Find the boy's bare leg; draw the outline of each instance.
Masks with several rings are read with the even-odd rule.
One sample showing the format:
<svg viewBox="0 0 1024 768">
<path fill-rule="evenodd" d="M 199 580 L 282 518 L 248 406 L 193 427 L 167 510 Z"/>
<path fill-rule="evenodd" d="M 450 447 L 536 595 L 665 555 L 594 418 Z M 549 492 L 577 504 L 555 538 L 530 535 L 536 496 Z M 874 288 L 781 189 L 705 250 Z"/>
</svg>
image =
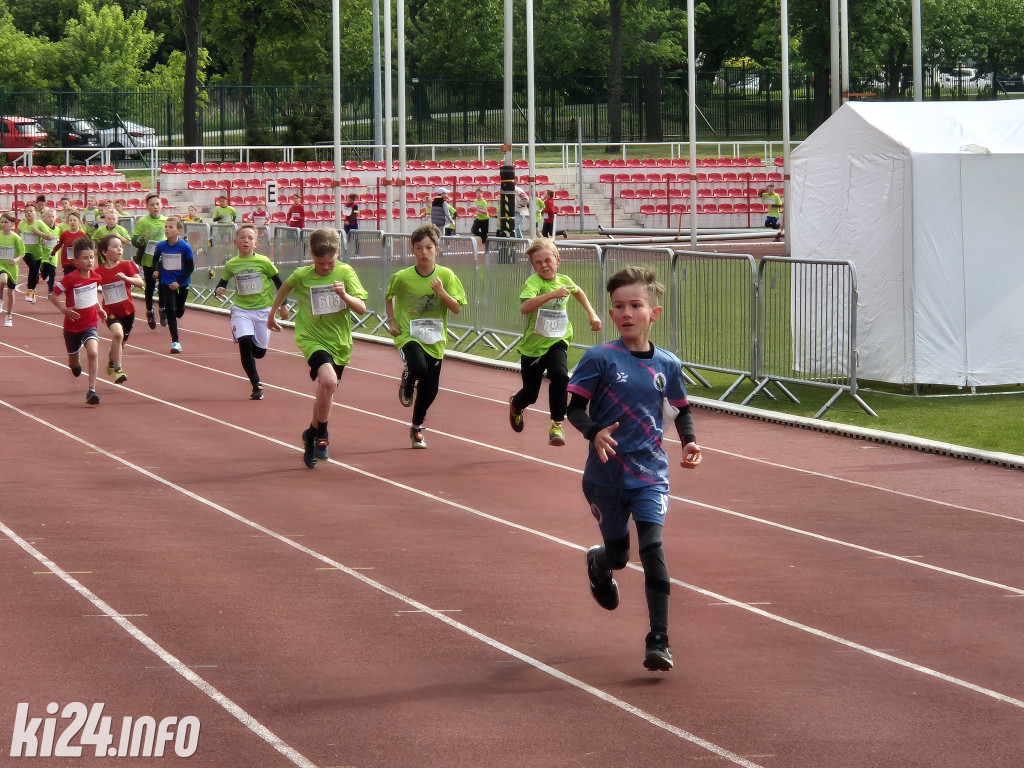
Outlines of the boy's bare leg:
<svg viewBox="0 0 1024 768">
<path fill-rule="evenodd" d="M 338 387 L 339 381 L 332 364 L 326 363 L 319 368 L 317 378 L 317 388 L 311 426 L 315 431 L 318 427 L 318 423 L 328 423 L 334 395 Z"/>
<path fill-rule="evenodd" d="M 109 358 L 115 369 L 121 368 L 124 343 L 124 331 L 122 327 L 119 323 L 115 323 L 110 326 L 112 337 Z"/>
<path fill-rule="evenodd" d="M 99 343 L 98 339 L 92 338 L 87 341 L 85 345 L 87 362 L 86 369 L 88 375 L 89 385 L 89 389 L 95 390 L 98 370 L 98 361 L 99 357 L 98 353 Z"/>
</svg>

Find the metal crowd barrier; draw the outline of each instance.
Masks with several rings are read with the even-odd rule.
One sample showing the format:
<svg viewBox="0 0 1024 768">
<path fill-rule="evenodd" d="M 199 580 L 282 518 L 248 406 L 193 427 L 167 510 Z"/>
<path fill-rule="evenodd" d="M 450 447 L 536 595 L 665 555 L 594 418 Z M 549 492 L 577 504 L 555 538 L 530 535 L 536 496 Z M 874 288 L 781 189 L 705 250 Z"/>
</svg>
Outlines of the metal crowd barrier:
<svg viewBox="0 0 1024 768">
<path fill-rule="evenodd" d="M 190 282 L 190 287 L 196 301 L 204 303 L 213 295 L 216 283 L 216 276 L 211 252 L 209 248 L 210 242 L 209 226 L 202 222 L 184 222 L 184 236 L 193 251 L 194 263 L 195 267 Z"/>
<path fill-rule="evenodd" d="M 678 299 L 672 273 L 673 267 L 673 251 L 667 248 L 642 247 L 618 245 L 608 245 L 603 248 L 605 274 L 608 279 L 617 271 L 626 266 L 633 265 L 644 266 L 655 272 L 658 280 L 666 289 L 666 295 L 662 302 L 664 309 L 660 320 L 653 325 L 650 338 L 655 344 L 665 349 L 678 353 L 678 349 L 675 341 L 678 322 Z M 688 375 L 688 383 L 693 383 Z"/>
<path fill-rule="evenodd" d="M 385 293 L 389 271 L 387 266 L 389 250 L 391 246 L 386 235 L 379 230 L 354 230 L 348 233 L 344 255 L 344 259 L 355 271 L 362 285 L 369 295 L 366 301 L 367 314 L 361 317 L 353 316 L 353 329 L 373 334 L 387 325 L 384 308 Z"/>
<path fill-rule="evenodd" d="M 858 394 L 856 330 L 858 292 L 855 267 L 851 262 L 775 257 L 764 257 L 758 267 L 758 347 L 755 373 L 759 384 L 742 403 L 746 404 L 773 383 L 790 401 L 799 402 L 782 383 L 795 383 L 837 390 L 834 395 L 814 416 L 819 419 L 845 392 L 869 415 L 878 416 Z"/>
<path fill-rule="evenodd" d="M 519 309 L 518 297 L 523 283 L 533 269 L 525 258 L 525 250 L 530 242 L 525 239 L 489 237 L 482 267 L 478 272 L 476 295 L 472 307 L 476 314 L 475 333 L 464 345 L 465 352 L 481 344 L 496 352 L 496 358 L 500 360 L 511 352 L 521 337 L 524 321 Z"/>
<path fill-rule="evenodd" d="M 687 372 L 703 386 L 711 386 L 696 369 L 726 373 L 737 377 L 719 399 L 726 400 L 745 379 L 757 384 L 754 372 L 756 353 L 757 266 L 752 255 L 707 253 L 683 250 L 675 253 L 673 288 L 678 314 L 675 349 Z"/>
<path fill-rule="evenodd" d="M 447 327 L 450 338 L 449 348 L 455 349 L 467 339 L 472 337 L 476 332 L 477 300 L 479 293 L 479 270 L 477 241 L 476 237 L 467 235 L 442 236 L 437 263 L 452 269 L 462 283 L 466 293 L 467 304 L 458 315 L 449 314 Z"/>
<path fill-rule="evenodd" d="M 587 243 L 575 243 L 571 241 L 560 241 L 556 243 L 560 258 L 560 266 L 558 271 L 571 278 L 583 291 L 591 305 L 602 322 L 602 330 L 595 334 L 591 331 L 587 315 L 577 299 L 573 298 L 567 302 L 568 315 L 573 329 L 573 347 L 582 349 L 614 338 L 607 312 L 607 294 L 605 288 L 606 277 L 604 267 L 604 260 L 601 246 Z M 525 319 L 520 313 L 520 327 L 522 328 Z M 528 275 L 533 273 L 532 266 Z"/>
</svg>

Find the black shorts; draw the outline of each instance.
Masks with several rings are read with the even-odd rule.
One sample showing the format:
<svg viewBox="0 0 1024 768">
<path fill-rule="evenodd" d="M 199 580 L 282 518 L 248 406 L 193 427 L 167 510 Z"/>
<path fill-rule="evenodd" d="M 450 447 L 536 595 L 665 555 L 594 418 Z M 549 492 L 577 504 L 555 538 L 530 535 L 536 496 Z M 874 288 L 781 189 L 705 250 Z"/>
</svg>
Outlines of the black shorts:
<svg viewBox="0 0 1024 768">
<path fill-rule="evenodd" d="M 5 271 L 1 273 L 6 279 L 6 283 L 7 287 L 13 290 L 16 289 L 16 282 L 14 278 L 10 276 L 10 274 Z"/>
<path fill-rule="evenodd" d="M 64 337 L 66 349 L 69 355 L 78 353 L 89 339 L 94 339 L 99 340 L 98 330 L 96 326 L 92 326 L 80 332 L 74 332 L 64 331 Z"/>
<path fill-rule="evenodd" d="M 108 316 L 106 319 L 106 324 L 108 328 L 115 324 L 120 324 L 124 333 L 124 339 L 127 340 L 132 330 L 135 316 L 133 312 L 132 314 L 125 316 Z"/>
<path fill-rule="evenodd" d="M 344 366 L 340 366 L 334 363 L 332 355 L 325 350 L 318 350 L 311 355 L 307 362 L 310 367 L 310 376 L 311 380 L 316 381 L 318 376 L 318 372 L 321 366 L 326 363 L 331 364 L 339 380 L 344 370 Z"/>
</svg>

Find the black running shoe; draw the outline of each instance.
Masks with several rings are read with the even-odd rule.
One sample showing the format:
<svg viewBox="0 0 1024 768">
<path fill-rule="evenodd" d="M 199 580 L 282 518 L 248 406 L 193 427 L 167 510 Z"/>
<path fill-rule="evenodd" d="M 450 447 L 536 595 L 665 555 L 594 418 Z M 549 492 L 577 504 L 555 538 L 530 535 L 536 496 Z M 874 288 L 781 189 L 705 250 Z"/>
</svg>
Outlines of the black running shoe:
<svg viewBox="0 0 1024 768">
<path fill-rule="evenodd" d="M 329 459 L 328 447 L 329 443 L 328 437 L 324 436 L 315 438 L 313 452 L 316 459 L 321 461 L 325 461 Z"/>
<path fill-rule="evenodd" d="M 619 604 L 619 592 L 617 583 L 610 572 L 603 578 L 596 578 L 594 570 L 594 562 L 599 546 L 594 546 L 587 551 L 586 555 L 588 575 L 591 593 L 598 604 L 606 610 L 615 610 Z"/>
<path fill-rule="evenodd" d="M 673 667 L 673 662 L 667 634 L 651 632 L 645 638 L 646 651 L 643 664 L 646 669 L 652 671 L 670 671 Z"/>
<path fill-rule="evenodd" d="M 149 329 L 155 329 L 156 325 L 154 313 L 152 309 L 148 309 L 146 313 L 147 322 Z"/>
<path fill-rule="evenodd" d="M 409 372 L 407 366 L 403 370 L 400 381 L 399 392 L 399 398 L 400 402 L 404 407 L 408 407 L 412 406 L 414 398 L 413 388 L 408 385 Z"/>
<path fill-rule="evenodd" d="M 85 402 L 90 405 L 95 405 L 99 404 L 100 400 L 99 396 L 94 389 L 89 389 L 86 398 Z"/>
<path fill-rule="evenodd" d="M 161 307 L 159 311 L 160 323 L 161 326 L 167 326 L 167 318 L 165 309 Z"/>
<path fill-rule="evenodd" d="M 514 396 L 509 398 L 509 420 L 511 428 L 517 433 L 521 433 L 524 428 L 524 412 L 516 409 L 514 405 Z"/>
<path fill-rule="evenodd" d="M 261 386 L 257 384 L 252 390 L 250 396 L 250 400 L 263 400 L 263 391 Z"/>
<path fill-rule="evenodd" d="M 303 460 L 306 466 L 310 468 L 316 468 L 317 460 L 314 454 L 315 431 L 311 428 L 307 428 L 301 435 L 304 447 L 304 451 Z"/>
</svg>

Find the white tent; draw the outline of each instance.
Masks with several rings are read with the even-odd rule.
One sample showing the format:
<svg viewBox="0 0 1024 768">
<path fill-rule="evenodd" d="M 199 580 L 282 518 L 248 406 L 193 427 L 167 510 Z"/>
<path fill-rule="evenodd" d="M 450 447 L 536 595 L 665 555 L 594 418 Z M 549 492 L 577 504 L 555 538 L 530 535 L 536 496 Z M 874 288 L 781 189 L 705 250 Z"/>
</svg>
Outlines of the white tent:
<svg viewBox="0 0 1024 768">
<path fill-rule="evenodd" d="M 1024 101 L 845 104 L 793 151 L 790 194 L 784 217 L 794 257 L 851 260 L 856 266 L 859 291 L 857 331 L 860 378 L 897 383 L 984 386 L 1024 383 Z"/>
</svg>

